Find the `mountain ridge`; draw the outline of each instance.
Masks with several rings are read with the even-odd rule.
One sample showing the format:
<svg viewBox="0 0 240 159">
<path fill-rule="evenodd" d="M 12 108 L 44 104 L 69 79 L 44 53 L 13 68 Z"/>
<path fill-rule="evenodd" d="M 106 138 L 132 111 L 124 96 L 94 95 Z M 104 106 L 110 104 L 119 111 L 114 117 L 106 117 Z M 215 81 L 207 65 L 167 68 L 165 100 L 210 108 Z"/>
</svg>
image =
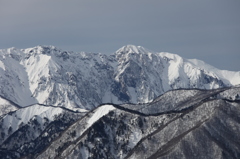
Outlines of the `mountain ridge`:
<svg viewBox="0 0 240 159">
<path fill-rule="evenodd" d="M 192 88 L 211 89 L 240 84 L 240 72 L 226 71 L 211 68 L 203 62 L 198 60 L 190 60 L 182 58 L 178 55 L 174 54 L 153 52 L 140 46 L 126 45 L 119 49 L 114 53 L 110 55 L 99 53 L 73 52 L 64 51 L 53 46 L 38 46 L 26 49 L 19 49 L 13 48 L 0 50 L 0 72 L 1 76 L 0 83 L 1 90 L 0 95 L 22 106 L 30 105 L 36 103 L 58 106 L 64 106 L 70 108 L 79 107 L 85 109 L 91 109 L 102 103 L 113 103 L 117 104 L 128 103 L 145 103 L 151 101 L 156 97 L 171 89 L 186 88 Z"/>
<path fill-rule="evenodd" d="M 0 147 L 1 157 L 6 158 L 73 158 L 77 157 L 84 158 L 122 158 L 137 158 L 141 157 L 148 158 L 170 158 L 174 157 L 193 158 L 239 158 L 240 135 L 237 133 L 240 128 L 239 124 L 240 102 L 240 87 L 230 87 L 228 88 L 221 88 L 212 90 L 188 89 L 171 90 L 155 99 L 154 101 L 147 104 L 140 104 L 132 106 L 131 104 L 120 105 L 112 104 L 103 104 L 95 108 L 88 112 L 75 112 L 60 108 L 53 107 L 51 108 L 45 107 L 43 111 L 35 115 L 32 114 L 23 124 L 19 124 L 21 120 L 25 120 L 24 114 L 19 111 L 26 111 L 29 109 L 38 109 L 42 106 L 36 105 L 27 107 L 5 115 L 0 119 L 0 134 L 5 134 L 2 141 L 4 142 Z M 11 121 L 10 119 L 18 120 L 19 125 L 17 130 L 16 128 L 8 129 L 13 125 L 4 121 Z M 59 115 L 53 117 L 48 111 L 52 111 Z M 36 133 L 33 133 L 35 129 Z"/>
</svg>

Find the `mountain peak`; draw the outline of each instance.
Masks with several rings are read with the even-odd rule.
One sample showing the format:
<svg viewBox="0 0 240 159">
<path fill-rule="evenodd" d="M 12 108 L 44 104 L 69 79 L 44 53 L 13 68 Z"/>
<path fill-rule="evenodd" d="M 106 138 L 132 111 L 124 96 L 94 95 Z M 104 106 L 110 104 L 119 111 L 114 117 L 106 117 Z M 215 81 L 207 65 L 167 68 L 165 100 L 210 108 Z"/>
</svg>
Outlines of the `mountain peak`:
<svg viewBox="0 0 240 159">
<path fill-rule="evenodd" d="M 22 50 L 26 53 L 30 53 L 45 54 L 50 54 L 54 49 L 54 51 L 58 50 L 60 49 L 58 49 L 54 46 L 48 45 L 50 46 L 44 45 L 40 45 L 30 48 L 24 49 Z"/>
<path fill-rule="evenodd" d="M 172 89 L 185 88 L 193 88 L 210 89 L 239 84 L 240 74 L 237 72 L 224 71 L 211 68 L 196 60 L 192 60 L 184 59 L 175 54 L 152 52 L 140 46 L 130 45 L 125 45 L 112 55 L 103 55 L 99 53 L 78 53 L 63 51 L 53 46 L 38 46 L 31 48 L 21 50 L 17 49 L 9 53 L 8 50 L 0 50 L 0 73 L 1 77 L 0 84 L 0 95 L 22 106 L 38 103 L 69 107 L 78 107 L 87 109 L 91 109 L 101 103 L 113 103 L 118 104 L 130 102 L 133 103 L 146 103 L 154 99 L 154 97 Z"/>
<path fill-rule="evenodd" d="M 153 52 L 151 51 L 150 51 L 147 49 L 141 46 L 131 45 L 126 45 L 122 47 L 115 52 L 118 53 L 131 53 L 144 54 L 149 52 Z"/>
</svg>

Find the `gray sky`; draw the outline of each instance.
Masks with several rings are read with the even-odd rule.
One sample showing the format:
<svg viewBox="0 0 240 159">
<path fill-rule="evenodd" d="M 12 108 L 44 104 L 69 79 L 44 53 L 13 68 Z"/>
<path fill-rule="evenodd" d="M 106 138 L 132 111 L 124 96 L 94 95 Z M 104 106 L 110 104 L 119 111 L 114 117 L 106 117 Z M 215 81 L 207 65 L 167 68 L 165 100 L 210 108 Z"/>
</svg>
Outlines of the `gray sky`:
<svg viewBox="0 0 240 159">
<path fill-rule="evenodd" d="M 218 68 L 236 71 L 240 71 L 240 0 L 123 0 L 119 1 L 109 0 L 11 0 L 0 0 L 0 49 L 12 47 L 21 48 L 32 47 L 38 45 L 54 45 L 64 50 L 73 51 L 78 51 L 112 53 L 122 46 L 127 44 L 140 45 L 151 50 L 159 52 L 164 51 L 178 54 L 183 57 L 200 59 Z"/>
</svg>

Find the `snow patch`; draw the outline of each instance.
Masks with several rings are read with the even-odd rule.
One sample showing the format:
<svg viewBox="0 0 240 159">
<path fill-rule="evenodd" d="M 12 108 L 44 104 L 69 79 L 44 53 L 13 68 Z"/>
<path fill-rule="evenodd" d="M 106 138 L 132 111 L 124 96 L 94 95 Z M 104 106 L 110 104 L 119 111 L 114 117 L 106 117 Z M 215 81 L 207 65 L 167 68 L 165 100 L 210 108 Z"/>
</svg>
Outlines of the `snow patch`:
<svg viewBox="0 0 240 159">
<path fill-rule="evenodd" d="M 102 117 L 107 114 L 111 111 L 117 108 L 113 107 L 115 106 L 109 105 L 103 105 L 96 109 L 94 113 L 88 121 L 87 124 L 88 122 L 88 126 L 86 127 L 89 127 L 97 121 Z"/>
<path fill-rule="evenodd" d="M 6 70 L 5 67 L 4 63 L 1 61 L 0 62 L 0 68 L 1 68 L 5 71 Z"/>
</svg>

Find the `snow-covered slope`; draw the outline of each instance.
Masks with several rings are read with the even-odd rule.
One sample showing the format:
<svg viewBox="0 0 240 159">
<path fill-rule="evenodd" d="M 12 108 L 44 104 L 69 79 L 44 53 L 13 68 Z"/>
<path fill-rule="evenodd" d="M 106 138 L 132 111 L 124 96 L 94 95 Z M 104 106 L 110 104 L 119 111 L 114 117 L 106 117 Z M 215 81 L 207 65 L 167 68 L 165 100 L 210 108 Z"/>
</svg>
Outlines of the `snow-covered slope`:
<svg viewBox="0 0 240 159">
<path fill-rule="evenodd" d="M 99 53 L 71 52 L 63 51 L 53 46 L 38 46 L 26 49 L 19 49 L 11 48 L 0 51 L 0 95 L 16 103 L 21 106 L 25 106 L 37 103 L 71 108 L 76 107 L 87 109 L 91 109 L 102 103 L 113 103 L 117 104 L 128 103 L 143 103 L 150 102 L 156 97 L 171 89 L 186 88 L 196 88 L 209 89 L 240 84 L 240 72 L 236 72 L 220 70 L 201 61 L 185 59 L 175 54 L 154 52 L 140 46 L 128 45 L 119 49 L 111 55 L 107 55 Z"/>
<path fill-rule="evenodd" d="M 40 105 L 36 104 L 27 107 L 21 108 L 15 111 L 10 112 L 0 117 L 0 150 L 0 158 L 9 158 L 5 156 L 5 149 L 12 150 L 7 153 L 10 158 L 18 158 L 23 155 L 31 153 L 36 154 L 42 151 L 46 146 L 50 144 L 52 140 L 59 136 L 62 131 L 63 131 L 70 125 L 78 119 L 87 114 L 83 112 L 76 112 L 65 108 Z"/>
<path fill-rule="evenodd" d="M 170 91 L 160 96 L 153 101 L 147 104 L 134 105 L 128 104 L 124 105 L 106 104 L 101 105 L 87 113 L 79 113 L 60 108 L 52 107 L 45 107 L 39 111 L 39 105 L 35 105 L 17 110 L 16 112 L 10 113 L 1 118 L 2 124 L 0 130 L 3 132 L 7 130 L 6 134 L 11 133 L 0 145 L 0 158 L 24 158 L 28 159 L 33 158 L 64 158 L 68 159 L 75 158 L 89 159 L 102 158 L 112 158 L 116 159 L 129 158 L 229 158 L 240 158 L 240 127 L 239 123 L 240 111 L 240 102 L 239 97 L 240 87 L 233 87 L 231 88 L 223 88 L 211 90 L 185 89 Z M 26 125 L 22 124 L 19 129 L 14 132 L 7 127 L 12 123 L 4 123 L 10 119 L 18 121 L 28 121 Z M 35 116 L 31 119 L 23 112 L 33 110 L 38 110 Z M 55 114 L 54 120 L 49 114 Z"/>
</svg>

